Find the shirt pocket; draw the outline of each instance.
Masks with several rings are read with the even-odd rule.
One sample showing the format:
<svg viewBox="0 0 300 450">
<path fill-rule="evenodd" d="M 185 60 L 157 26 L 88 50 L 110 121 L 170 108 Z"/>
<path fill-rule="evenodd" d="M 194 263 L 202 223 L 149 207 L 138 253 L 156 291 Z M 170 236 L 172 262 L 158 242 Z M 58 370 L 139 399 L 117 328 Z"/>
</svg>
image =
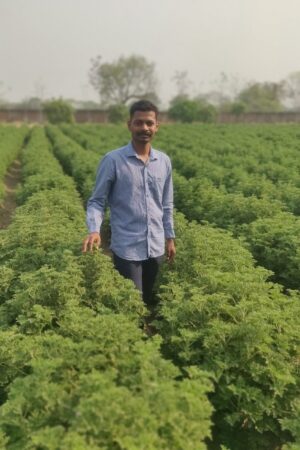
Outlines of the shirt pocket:
<svg viewBox="0 0 300 450">
<path fill-rule="evenodd" d="M 164 185 L 164 181 L 163 177 L 156 175 L 149 174 L 148 178 L 148 182 L 149 188 L 152 193 L 155 197 L 157 199 L 160 201 L 162 200 L 162 197 Z"/>
</svg>

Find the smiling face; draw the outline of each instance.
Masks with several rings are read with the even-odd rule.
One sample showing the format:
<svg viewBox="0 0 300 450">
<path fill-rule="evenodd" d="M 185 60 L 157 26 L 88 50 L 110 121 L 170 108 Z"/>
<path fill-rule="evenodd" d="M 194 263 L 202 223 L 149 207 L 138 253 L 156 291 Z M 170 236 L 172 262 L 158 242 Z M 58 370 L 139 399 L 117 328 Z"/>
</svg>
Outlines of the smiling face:
<svg viewBox="0 0 300 450">
<path fill-rule="evenodd" d="M 135 111 L 133 115 L 128 122 L 128 128 L 131 133 L 133 142 L 139 144 L 144 144 L 150 143 L 154 136 L 158 130 L 158 124 L 156 114 L 154 111 Z"/>
</svg>

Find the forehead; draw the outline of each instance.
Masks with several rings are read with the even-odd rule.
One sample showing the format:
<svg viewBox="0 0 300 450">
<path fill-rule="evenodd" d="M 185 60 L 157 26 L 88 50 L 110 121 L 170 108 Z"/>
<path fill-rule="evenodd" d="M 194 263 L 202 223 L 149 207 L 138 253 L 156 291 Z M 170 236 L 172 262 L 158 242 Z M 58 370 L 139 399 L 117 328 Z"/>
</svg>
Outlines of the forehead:
<svg viewBox="0 0 300 450">
<path fill-rule="evenodd" d="M 156 122 L 156 115 L 154 111 L 135 111 L 131 119 L 131 121 L 141 120 L 142 121 L 148 121 L 150 120 Z"/>
</svg>

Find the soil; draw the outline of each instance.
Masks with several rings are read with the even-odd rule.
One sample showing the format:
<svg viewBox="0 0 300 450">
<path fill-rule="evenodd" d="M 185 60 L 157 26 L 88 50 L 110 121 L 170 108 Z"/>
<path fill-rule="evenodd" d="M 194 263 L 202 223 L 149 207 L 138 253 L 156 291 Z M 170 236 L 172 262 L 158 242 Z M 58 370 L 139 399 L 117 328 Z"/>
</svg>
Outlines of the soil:
<svg viewBox="0 0 300 450">
<path fill-rule="evenodd" d="M 15 160 L 10 167 L 7 172 L 4 179 L 5 191 L 5 196 L 2 203 L 0 205 L 0 229 L 4 229 L 8 227 L 11 222 L 13 214 L 15 210 L 16 206 L 16 189 L 18 184 L 21 180 L 21 164 L 20 160 Z"/>
</svg>

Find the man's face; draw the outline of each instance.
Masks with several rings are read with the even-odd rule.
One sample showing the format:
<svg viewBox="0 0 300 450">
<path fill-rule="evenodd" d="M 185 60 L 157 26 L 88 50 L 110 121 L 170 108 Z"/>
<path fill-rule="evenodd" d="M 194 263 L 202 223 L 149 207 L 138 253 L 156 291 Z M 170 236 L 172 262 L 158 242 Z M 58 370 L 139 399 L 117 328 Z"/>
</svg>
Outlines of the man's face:
<svg viewBox="0 0 300 450">
<path fill-rule="evenodd" d="M 151 141 L 158 129 L 158 124 L 155 112 L 153 111 L 136 111 L 133 116 L 128 122 L 128 128 L 131 133 L 133 141 L 139 143 L 143 143 L 145 144 Z"/>
</svg>

